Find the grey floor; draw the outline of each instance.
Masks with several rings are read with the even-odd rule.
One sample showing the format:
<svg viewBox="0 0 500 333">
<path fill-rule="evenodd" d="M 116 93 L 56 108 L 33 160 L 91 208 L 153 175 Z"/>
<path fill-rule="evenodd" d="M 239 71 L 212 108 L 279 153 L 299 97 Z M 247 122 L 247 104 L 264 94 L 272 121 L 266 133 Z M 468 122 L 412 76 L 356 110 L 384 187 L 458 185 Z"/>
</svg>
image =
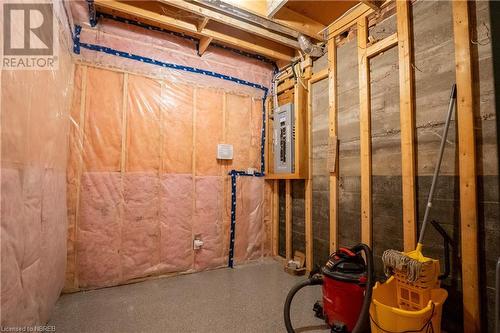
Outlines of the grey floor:
<svg viewBox="0 0 500 333">
<path fill-rule="evenodd" d="M 187 275 L 159 279 L 128 285 L 72 294 L 63 295 L 58 301 L 49 325 L 55 325 L 57 332 L 120 332 L 248 332 L 286 332 L 283 322 L 283 304 L 288 291 L 293 285 L 305 277 L 294 277 L 284 273 L 281 265 L 270 259 L 261 263 L 242 266 L 234 269 L 223 269 Z M 321 298 L 321 287 L 315 286 L 304 289 L 297 294 L 292 307 L 292 319 L 297 332 L 329 332 L 321 321 L 313 316 L 312 307 L 315 301 Z"/>
</svg>

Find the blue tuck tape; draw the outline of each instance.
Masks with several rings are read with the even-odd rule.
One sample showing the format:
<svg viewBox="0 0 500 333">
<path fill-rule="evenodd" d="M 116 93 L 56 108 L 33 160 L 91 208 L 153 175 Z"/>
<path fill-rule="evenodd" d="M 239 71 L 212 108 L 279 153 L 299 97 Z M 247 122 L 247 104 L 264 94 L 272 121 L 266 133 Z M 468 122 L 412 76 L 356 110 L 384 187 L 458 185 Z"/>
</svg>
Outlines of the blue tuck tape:
<svg viewBox="0 0 500 333">
<path fill-rule="evenodd" d="M 265 173 L 257 173 L 251 174 L 244 171 L 232 170 L 228 173 L 231 177 L 231 211 L 230 234 L 229 252 L 228 261 L 228 267 L 233 268 L 234 264 L 234 249 L 236 221 L 236 184 L 237 176 L 246 176 L 263 177 Z"/>
<path fill-rule="evenodd" d="M 92 26 L 90 27 L 95 27 L 97 24 L 97 14 L 94 2 L 94 0 L 87 0 L 88 9 L 89 19 L 89 24 Z"/>
</svg>

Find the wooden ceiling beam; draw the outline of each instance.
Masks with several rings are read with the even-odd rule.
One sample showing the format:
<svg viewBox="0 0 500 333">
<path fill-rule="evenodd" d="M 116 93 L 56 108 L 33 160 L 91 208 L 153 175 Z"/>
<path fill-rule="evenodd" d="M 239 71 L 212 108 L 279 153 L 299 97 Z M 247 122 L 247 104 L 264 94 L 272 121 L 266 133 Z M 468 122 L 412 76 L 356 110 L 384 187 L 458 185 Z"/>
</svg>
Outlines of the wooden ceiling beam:
<svg viewBox="0 0 500 333">
<path fill-rule="evenodd" d="M 161 3 L 195 14 L 202 16 L 209 19 L 256 35 L 293 48 L 298 49 L 300 48 L 297 40 L 281 35 L 267 29 L 227 15 L 226 14 L 217 12 L 209 8 L 199 6 L 198 4 L 182 0 L 159 0 Z"/>
<path fill-rule="evenodd" d="M 267 16 L 271 18 L 280 10 L 281 10 L 288 1 L 289 0 L 268 0 L 267 3 Z"/>
<path fill-rule="evenodd" d="M 197 25 L 155 12 L 131 5 L 132 2 L 121 2 L 113 0 L 95 0 L 95 5 L 102 11 L 108 12 L 112 14 L 122 14 L 150 22 L 163 27 L 167 27 L 182 31 L 197 37 L 201 36 L 211 38 L 214 40 L 224 43 L 236 48 L 242 49 L 259 54 L 277 60 L 291 61 L 294 55 L 293 49 L 271 42 L 267 43 L 263 40 L 250 39 L 251 35 L 246 36 L 251 40 L 245 40 L 226 33 L 211 29 L 205 28 L 199 33 Z"/>
<path fill-rule="evenodd" d="M 294 11 L 284 6 L 272 19 L 267 17 L 267 13 L 263 13 L 259 11 L 252 10 L 251 5 L 253 1 L 248 1 L 248 4 L 241 2 L 236 6 L 226 1 L 216 0 L 191 0 L 194 2 L 216 9 L 225 13 L 267 28 L 297 38 L 299 33 L 303 34 L 317 40 L 321 40 L 322 36 L 318 33 L 326 28 L 324 25 Z"/>
<path fill-rule="evenodd" d="M 237 6 L 233 5 L 227 1 L 215 0 L 191 0 L 191 2 L 211 8 L 224 13 L 238 18 L 280 33 L 296 38 L 298 37 L 298 33 L 295 29 L 287 27 L 275 22 L 271 19 L 267 18 L 265 10 L 263 13 L 250 10 L 249 6 L 255 2 L 249 1 L 248 5 L 243 2 Z"/>
<path fill-rule="evenodd" d="M 310 18 L 290 9 L 284 6 L 273 18 L 274 21 L 297 31 L 302 34 L 310 37 L 316 40 L 322 40 L 321 31 L 325 30 L 325 25 L 322 24 Z"/>
</svg>

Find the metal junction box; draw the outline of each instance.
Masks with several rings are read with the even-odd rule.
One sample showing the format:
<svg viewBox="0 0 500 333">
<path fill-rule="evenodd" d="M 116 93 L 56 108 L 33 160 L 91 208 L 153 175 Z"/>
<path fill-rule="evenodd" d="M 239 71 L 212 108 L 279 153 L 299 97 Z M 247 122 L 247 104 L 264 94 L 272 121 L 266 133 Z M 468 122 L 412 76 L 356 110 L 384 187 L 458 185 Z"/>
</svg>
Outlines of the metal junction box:
<svg viewBox="0 0 500 333">
<path fill-rule="evenodd" d="M 295 135 L 294 112 L 292 103 L 288 103 L 277 108 L 274 112 L 273 130 L 274 134 L 273 146 L 274 156 L 274 173 L 294 173 L 295 165 L 294 151 L 295 145 Z"/>
</svg>

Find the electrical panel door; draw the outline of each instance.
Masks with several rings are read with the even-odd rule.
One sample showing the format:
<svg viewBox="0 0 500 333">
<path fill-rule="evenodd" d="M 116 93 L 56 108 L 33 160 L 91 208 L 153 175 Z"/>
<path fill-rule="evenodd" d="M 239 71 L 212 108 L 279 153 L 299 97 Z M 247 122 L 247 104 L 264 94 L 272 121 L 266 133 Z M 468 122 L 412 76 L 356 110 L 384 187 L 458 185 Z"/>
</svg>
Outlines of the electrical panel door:
<svg viewBox="0 0 500 333">
<path fill-rule="evenodd" d="M 274 140 L 273 144 L 274 152 L 274 167 L 275 173 L 294 173 L 294 162 L 295 134 L 294 119 L 293 104 L 291 103 L 278 107 L 274 112 Z"/>
</svg>

